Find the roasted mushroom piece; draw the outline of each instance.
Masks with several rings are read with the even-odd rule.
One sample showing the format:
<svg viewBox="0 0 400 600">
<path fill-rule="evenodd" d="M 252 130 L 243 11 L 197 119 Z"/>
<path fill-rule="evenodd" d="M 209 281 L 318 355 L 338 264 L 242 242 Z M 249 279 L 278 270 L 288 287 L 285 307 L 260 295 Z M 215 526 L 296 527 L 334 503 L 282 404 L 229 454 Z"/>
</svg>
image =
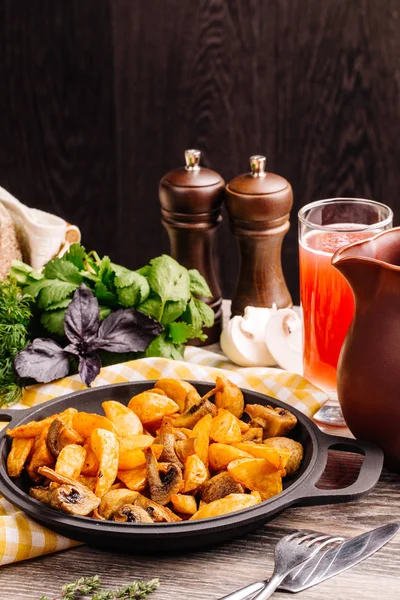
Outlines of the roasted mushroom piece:
<svg viewBox="0 0 400 600">
<path fill-rule="evenodd" d="M 214 393 L 215 393 L 215 388 L 209 392 L 201 399 L 199 403 L 193 405 L 184 413 L 178 416 L 174 421 L 174 426 L 178 428 L 181 427 L 192 429 L 201 418 L 208 414 L 215 416 L 217 412 L 217 409 L 214 404 L 209 401 L 208 397 Z"/>
<path fill-rule="evenodd" d="M 52 421 L 48 431 L 46 440 L 47 448 L 55 458 L 57 458 L 62 448 L 69 444 L 77 444 L 82 445 L 84 442 L 84 438 L 77 432 L 66 424 L 61 419 L 57 418 Z"/>
<path fill-rule="evenodd" d="M 132 504 L 124 504 L 118 511 L 114 513 L 113 517 L 113 521 L 127 523 L 153 523 L 153 520 L 147 511 L 140 507 Z"/>
<path fill-rule="evenodd" d="M 265 440 L 264 444 L 271 447 L 276 448 L 279 452 L 279 449 L 286 449 L 290 451 L 290 457 L 285 466 L 286 475 L 290 476 L 294 475 L 298 470 L 300 466 L 303 459 L 303 446 L 298 442 L 290 438 L 282 437 L 273 437 Z"/>
<path fill-rule="evenodd" d="M 100 503 L 100 499 L 93 494 L 90 490 L 80 483 L 67 477 L 61 476 L 51 469 L 47 467 L 40 467 L 39 473 L 59 485 L 55 486 L 31 488 L 30 495 L 34 498 L 54 508 L 62 510 L 71 514 L 82 516 L 86 516 L 92 512 Z"/>
<path fill-rule="evenodd" d="M 242 486 L 234 480 L 228 472 L 224 471 L 216 475 L 203 484 L 201 492 L 201 500 L 206 503 L 209 503 L 222 498 L 233 493 L 244 493 L 244 490 Z"/>
<path fill-rule="evenodd" d="M 148 481 L 151 499 L 156 502 L 164 506 L 170 502 L 171 495 L 178 492 L 182 484 L 182 474 L 181 470 L 176 464 L 170 463 L 166 471 L 160 474 L 156 458 L 151 447 L 144 449 L 146 461 Z"/>
<path fill-rule="evenodd" d="M 98 510 L 98 513 L 101 518 L 108 520 L 112 518 L 113 514 L 119 510 L 124 505 L 129 504 L 133 504 L 139 495 L 138 491 L 133 491 L 129 489 L 112 489 L 107 492 L 101 499 Z"/>
<path fill-rule="evenodd" d="M 154 522 L 177 522 L 182 520 L 178 516 L 168 508 L 159 504 L 140 494 L 138 496 L 134 503 L 136 507 L 137 506 L 141 507 L 147 512 Z"/>
<path fill-rule="evenodd" d="M 178 457 L 175 450 L 175 439 L 176 441 L 172 418 L 164 417 L 159 433 L 155 441 L 157 443 L 163 445 L 163 450 L 159 460 L 163 462 L 167 462 L 175 464 L 181 469 L 183 468 L 183 464 Z"/>
<path fill-rule="evenodd" d="M 288 410 L 278 407 L 274 408 L 270 406 L 265 406 L 257 404 L 247 404 L 244 411 L 252 418 L 252 425 L 263 427 L 263 437 L 265 438 L 285 436 L 290 431 L 294 428 L 297 423 L 297 418 Z"/>
</svg>

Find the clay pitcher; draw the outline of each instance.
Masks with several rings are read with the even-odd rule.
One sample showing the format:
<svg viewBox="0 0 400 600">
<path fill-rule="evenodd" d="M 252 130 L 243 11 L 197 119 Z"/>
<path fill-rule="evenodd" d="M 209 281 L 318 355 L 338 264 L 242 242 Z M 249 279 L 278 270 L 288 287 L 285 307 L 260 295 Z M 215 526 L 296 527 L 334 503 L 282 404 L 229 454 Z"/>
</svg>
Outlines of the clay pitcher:
<svg viewBox="0 0 400 600">
<path fill-rule="evenodd" d="M 392 470 L 400 472 L 400 228 L 395 228 L 379 234 L 369 240 L 355 243 L 338 250 L 333 257 L 332 263 L 348 281 L 353 291 L 355 299 L 355 316 L 349 330 L 340 355 L 337 373 L 337 384 L 338 396 L 346 423 L 355 437 L 371 441 L 377 443 L 385 452 L 387 466 Z"/>
</svg>

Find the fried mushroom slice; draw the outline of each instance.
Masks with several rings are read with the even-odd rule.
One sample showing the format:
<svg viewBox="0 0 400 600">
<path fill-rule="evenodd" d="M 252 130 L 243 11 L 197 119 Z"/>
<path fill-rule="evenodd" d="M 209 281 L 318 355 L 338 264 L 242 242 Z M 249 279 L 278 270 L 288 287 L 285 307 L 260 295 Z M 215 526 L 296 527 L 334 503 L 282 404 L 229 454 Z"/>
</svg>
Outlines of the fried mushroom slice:
<svg viewBox="0 0 400 600">
<path fill-rule="evenodd" d="M 77 444 L 82 445 L 84 442 L 84 438 L 77 432 L 66 424 L 61 419 L 57 418 L 52 421 L 48 431 L 46 440 L 47 448 L 55 458 L 57 458 L 62 448 L 69 444 Z"/>
<path fill-rule="evenodd" d="M 148 512 L 141 507 L 130 504 L 124 504 L 118 511 L 114 513 L 112 520 L 117 522 L 128 523 L 154 523 Z"/>
<path fill-rule="evenodd" d="M 155 441 L 157 443 L 163 445 L 163 450 L 159 459 L 160 461 L 172 463 L 178 466 L 178 468 L 182 469 L 183 465 L 176 453 L 175 446 L 175 441 L 176 439 L 172 419 L 165 417 L 163 420 L 159 433 Z"/>
<path fill-rule="evenodd" d="M 89 514 L 99 505 L 100 499 L 95 496 L 87 487 L 76 481 L 68 477 L 61 476 L 51 469 L 47 467 L 42 467 L 37 471 L 58 485 L 51 484 L 48 488 L 39 487 L 30 489 L 30 495 L 34 498 L 54 508 L 62 510 L 69 513 L 81 516 L 85 516 Z"/>
<path fill-rule="evenodd" d="M 216 475 L 203 484 L 201 492 L 201 500 L 206 503 L 209 503 L 222 498 L 232 493 L 244 493 L 244 490 L 242 486 L 234 480 L 228 472 L 224 471 Z"/>
<path fill-rule="evenodd" d="M 267 438 L 280 436 L 284 436 L 294 428 L 297 423 L 297 418 L 289 411 L 283 408 L 277 407 L 265 406 L 257 404 L 246 404 L 245 411 L 251 418 L 253 423 L 263 428 L 263 439 Z"/>
<path fill-rule="evenodd" d="M 159 472 L 157 461 L 153 451 L 151 447 L 144 450 L 146 460 L 148 484 L 149 485 L 150 495 L 152 500 L 164 506 L 170 502 L 171 495 L 178 492 L 182 484 L 182 473 L 180 468 L 176 464 L 170 463 L 166 470 L 162 473 Z"/>
<path fill-rule="evenodd" d="M 298 470 L 303 459 L 303 453 L 304 453 L 302 444 L 290 438 L 282 437 L 273 437 L 264 441 L 265 445 L 275 448 L 279 451 L 281 449 L 286 449 L 290 451 L 290 456 L 285 466 L 286 474 L 290 476 L 294 475 Z"/>
<path fill-rule="evenodd" d="M 217 413 L 217 409 L 214 404 L 211 403 L 206 396 L 201 399 L 199 403 L 191 406 L 186 412 L 179 416 L 174 420 L 174 426 L 177 428 L 182 427 L 192 429 L 200 419 L 202 419 L 205 415 L 210 414 L 214 417 Z"/>
<path fill-rule="evenodd" d="M 143 508 L 147 512 L 154 522 L 178 522 L 182 520 L 181 518 L 176 515 L 168 508 L 159 504 L 140 494 L 138 494 L 137 498 L 134 502 L 134 505 Z"/>
<path fill-rule="evenodd" d="M 100 517 L 106 520 L 110 520 L 115 512 L 116 512 L 123 506 L 127 504 L 133 504 L 140 494 L 136 491 L 133 491 L 129 489 L 111 489 L 101 499 L 98 510 L 98 513 Z"/>
</svg>

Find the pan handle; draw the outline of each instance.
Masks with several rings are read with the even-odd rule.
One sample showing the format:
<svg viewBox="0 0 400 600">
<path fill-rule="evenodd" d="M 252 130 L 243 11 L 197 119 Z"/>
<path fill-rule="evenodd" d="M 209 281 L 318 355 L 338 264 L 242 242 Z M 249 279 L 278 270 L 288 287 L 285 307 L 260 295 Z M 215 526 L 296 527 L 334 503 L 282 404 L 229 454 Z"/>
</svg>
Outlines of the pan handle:
<svg viewBox="0 0 400 600">
<path fill-rule="evenodd" d="M 13 421 L 19 419 L 28 415 L 32 408 L 22 409 L 11 409 L 5 408 L 7 409 L 0 409 L 0 422 L 9 422 L 10 426 L 12 426 Z M 35 408 L 37 407 L 32 407 Z"/>
<path fill-rule="evenodd" d="M 358 499 L 369 493 L 378 482 L 383 466 L 384 455 L 382 450 L 373 443 L 336 436 L 326 435 L 321 432 L 318 436 L 320 448 L 312 477 L 308 478 L 304 483 L 301 490 L 296 490 L 301 505 L 313 505 L 333 503 L 350 502 Z M 335 490 L 329 489 L 320 489 L 315 487 L 324 471 L 328 460 L 328 451 L 330 448 L 336 450 L 365 455 L 356 481 L 352 484 L 346 487 Z"/>
</svg>

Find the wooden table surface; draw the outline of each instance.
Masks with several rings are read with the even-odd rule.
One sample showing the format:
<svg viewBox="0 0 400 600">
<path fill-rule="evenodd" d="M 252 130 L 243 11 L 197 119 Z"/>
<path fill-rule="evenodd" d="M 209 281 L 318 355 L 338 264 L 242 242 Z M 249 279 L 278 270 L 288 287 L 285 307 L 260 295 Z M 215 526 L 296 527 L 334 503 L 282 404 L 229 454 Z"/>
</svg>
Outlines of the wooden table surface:
<svg viewBox="0 0 400 600">
<path fill-rule="evenodd" d="M 114 589 L 137 578 L 147 579 L 159 576 L 161 584 L 160 589 L 149 597 L 153 600 L 185 600 L 189 598 L 204 600 L 215 600 L 245 585 L 269 576 L 273 568 L 273 547 L 281 537 L 294 529 L 303 528 L 347 536 L 353 536 L 378 526 L 400 519 L 400 476 L 384 471 L 377 486 L 366 498 L 354 503 L 288 509 L 253 533 L 217 547 L 186 554 L 152 557 L 136 556 L 108 552 L 84 546 L 36 559 L 2 567 L 0 571 L 0 600 L 37 600 L 45 593 L 51 598 L 57 595 L 62 585 L 79 577 L 99 574 L 106 585 Z M 400 600 L 400 533 L 389 544 L 364 562 L 350 570 L 297 595 L 300 600 L 355 600 L 359 598 L 366 600 Z M 344 453 L 332 453 L 323 484 L 328 487 L 340 479 L 342 486 L 347 485 L 358 468 L 357 461 Z M 289 596 L 277 591 L 274 596 L 277 600 Z"/>
</svg>

